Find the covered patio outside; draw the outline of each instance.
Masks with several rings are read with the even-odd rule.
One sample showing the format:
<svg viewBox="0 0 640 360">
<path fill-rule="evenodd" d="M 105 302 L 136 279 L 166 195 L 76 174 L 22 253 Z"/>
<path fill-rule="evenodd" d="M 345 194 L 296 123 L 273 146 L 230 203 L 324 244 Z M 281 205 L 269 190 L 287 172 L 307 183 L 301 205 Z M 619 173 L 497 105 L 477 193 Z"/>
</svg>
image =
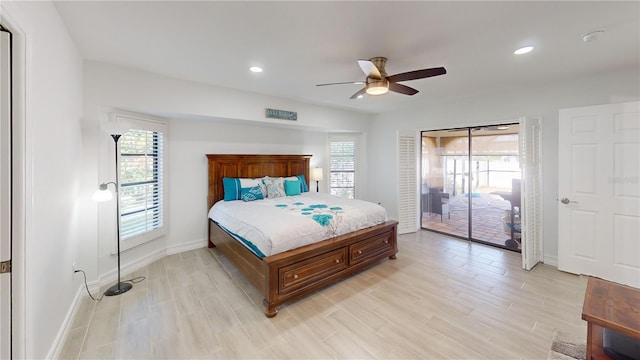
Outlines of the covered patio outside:
<svg viewBox="0 0 640 360">
<path fill-rule="evenodd" d="M 519 215 L 520 179 L 518 124 L 509 125 L 422 132 L 422 228 L 520 251 Z M 516 223 L 515 232 L 511 231 L 512 221 Z"/>
<path fill-rule="evenodd" d="M 508 216 L 511 208 L 510 202 L 503 199 L 499 196 L 485 193 L 481 193 L 476 197 L 472 197 L 473 214 L 473 237 L 484 242 L 487 242 L 501 246 L 505 245 L 506 240 L 510 239 L 510 228 L 504 222 L 505 216 Z M 441 215 L 428 212 L 423 212 L 422 223 L 422 227 L 437 231 L 462 237 L 468 237 L 469 228 L 468 221 L 468 215 L 469 197 L 465 194 L 452 197 L 449 202 L 449 214 L 443 214 L 441 219 Z"/>
</svg>

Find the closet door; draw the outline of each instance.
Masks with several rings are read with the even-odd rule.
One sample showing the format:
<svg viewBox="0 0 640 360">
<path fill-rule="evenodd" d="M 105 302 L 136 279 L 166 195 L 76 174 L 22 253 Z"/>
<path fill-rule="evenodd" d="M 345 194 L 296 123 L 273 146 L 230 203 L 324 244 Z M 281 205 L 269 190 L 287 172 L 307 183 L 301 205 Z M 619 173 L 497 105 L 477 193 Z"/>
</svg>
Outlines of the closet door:
<svg viewBox="0 0 640 360">
<path fill-rule="evenodd" d="M 520 163 L 522 174 L 522 190 L 521 194 L 522 212 L 522 265 L 524 269 L 531 270 L 535 265 L 543 260 L 543 244 L 542 237 L 543 232 L 542 209 L 542 175 L 540 162 L 541 154 L 540 138 L 541 128 L 541 122 L 539 118 L 523 118 L 520 122 Z"/>
<path fill-rule="evenodd" d="M 418 159 L 417 148 L 417 132 L 411 131 L 399 131 L 397 137 L 398 159 L 398 201 L 399 207 L 398 211 L 399 219 L 398 234 L 416 232 L 418 228 L 418 212 L 417 208 L 418 200 L 418 182 L 417 163 Z"/>
</svg>

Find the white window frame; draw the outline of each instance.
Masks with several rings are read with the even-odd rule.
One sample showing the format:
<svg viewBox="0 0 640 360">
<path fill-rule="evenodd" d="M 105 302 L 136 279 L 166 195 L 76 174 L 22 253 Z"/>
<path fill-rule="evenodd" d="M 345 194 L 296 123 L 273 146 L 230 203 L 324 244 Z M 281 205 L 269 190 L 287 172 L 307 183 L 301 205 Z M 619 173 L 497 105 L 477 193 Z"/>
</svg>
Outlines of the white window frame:
<svg viewBox="0 0 640 360">
<path fill-rule="evenodd" d="M 162 183 L 161 207 L 160 212 L 162 218 L 160 227 L 154 228 L 127 238 L 121 235 L 120 246 L 120 250 L 124 251 L 161 237 L 166 234 L 167 224 L 167 166 L 168 125 L 166 120 L 144 116 L 119 113 L 114 113 L 111 117 L 117 132 L 123 135 L 118 142 L 117 154 L 119 167 L 123 164 L 123 159 L 121 151 L 121 146 L 124 137 L 129 129 L 152 131 L 162 133 L 162 143 L 161 157 L 162 166 L 160 175 Z M 120 204 L 117 206 L 121 206 L 123 201 L 122 180 L 122 176 L 120 172 L 119 180 Z M 121 212 L 120 218 L 116 221 L 122 221 L 122 217 L 126 215 Z"/>
<path fill-rule="evenodd" d="M 357 192 L 358 170 L 358 137 L 354 135 L 329 135 L 328 139 L 329 141 L 329 170 L 328 183 L 329 193 L 332 194 L 332 180 L 331 182 L 332 174 L 335 172 L 331 165 L 332 162 L 331 145 L 334 142 L 353 142 L 354 146 L 354 151 L 353 155 L 354 159 L 354 167 L 353 172 L 354 176 L 353 185 L 353 199 L 357 198 Z"/>
</svg>

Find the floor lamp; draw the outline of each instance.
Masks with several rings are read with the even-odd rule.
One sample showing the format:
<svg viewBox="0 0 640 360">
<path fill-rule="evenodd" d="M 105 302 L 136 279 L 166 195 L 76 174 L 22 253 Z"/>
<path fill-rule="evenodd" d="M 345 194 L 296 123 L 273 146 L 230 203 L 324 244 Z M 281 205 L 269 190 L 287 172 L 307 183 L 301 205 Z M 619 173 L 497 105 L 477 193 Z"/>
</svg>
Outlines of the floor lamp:
<svg viewBox="0 0 640 360">
<path fill-rule="evenodd" d="M 133 285 L 130 283 L 125 283 L 121 282 L 120 251 L 120 213 L 119 178 L 118 155 L 118 149 L 117 144 L 121 135 L 112 134 L 111 137 L 113 138 L 115 146 L 115 158 L 116 178 L 116 182 L 109 182 L 100 184 L 98 189 L 92 198 L 97 201 L 106 201 L 112 199 L 112 194 L 108 189 L 108 184 L 113 184 L 115 188 L 116 200 L 116 214 L 117 242 L 117 253 L 118 275 L 118 283 L 106 290 L 104 294 L 106 296 L 112 296 L 124 293 L 131 289 Z"/>
<path fill-rule="evenodd" d="M 319 167 L 317 167 L 311 169 L 310 178 L 310 180 L 315 181 L 316 181 L 316 191 L 319 192 L 319 181 L 323 181 L 323 169 Z"/>
</svg>

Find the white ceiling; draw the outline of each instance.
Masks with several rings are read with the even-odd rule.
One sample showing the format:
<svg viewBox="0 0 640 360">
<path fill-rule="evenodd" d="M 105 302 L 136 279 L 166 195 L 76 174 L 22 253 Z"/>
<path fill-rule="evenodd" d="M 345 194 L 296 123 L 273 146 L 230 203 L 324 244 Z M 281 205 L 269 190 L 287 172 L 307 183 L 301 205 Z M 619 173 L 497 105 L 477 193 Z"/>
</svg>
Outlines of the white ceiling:
<svg viewBox="0 0 640 360">
<path fill-rule="evenodd" d="M 302 2 L 137 1 L 56 1 L 55 5 L 85 58 L 144 70 L 172 77 L 365 112 L 374 113 L 505 89 L 516 89 L 629 67 L 640 67 L 640 2 L 579 1 L 559 2 L 500 1 L 402 2 L 395 1 L 353 2 Z M 365 80 L 356 60 L 385 55 L 389 59 L 386 68 L 389 75 L 418 69 L 443 66 L 448 70 L 446 75 L 403 83 L 421 91 L 413 96 L 390 93 L 386 95 L 353 100 L 348 98 L 363 85 L 314 86 L 319 83 Z M 598 40 L 585 43 L 581 35 L 597 29 L 607 30 Z M 531 54 L 516 56 L 513 51 L 524 44 L 537 47 Z M 264 67 L 264 73 L 256 74 L 247 71 L 252 64 Z"/>
</svg>

